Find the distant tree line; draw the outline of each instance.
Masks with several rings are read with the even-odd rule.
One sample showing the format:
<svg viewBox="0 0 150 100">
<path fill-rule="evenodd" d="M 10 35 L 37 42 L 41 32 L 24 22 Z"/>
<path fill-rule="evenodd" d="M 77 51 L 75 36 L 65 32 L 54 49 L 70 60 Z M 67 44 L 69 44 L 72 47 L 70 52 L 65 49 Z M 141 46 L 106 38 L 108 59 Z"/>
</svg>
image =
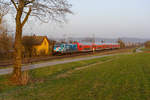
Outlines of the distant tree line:
<svg viewBox="0 0 150 100">
<path fill-rule="evenodd" d="M 6 23 L 5 19 L 4 21 L 4 17 L 8 12 L 9 10 L 7 5 L 0 5 L 0 59 L 5 58 L 12 58 L 12 52 L 13 44 L 13 40 L 12 36 L 8 34 L 8 30 L 7 27 L 4 27 Z"/>
<path fill-rule="evenodd" d="M 125 48 L 126 47 L 124 42 L 120 39 L 118 41 L 119 45 L 120 43 L 120 48 Z"/>
<path fill-rule="evenodd" d="M 8 35 L 7 32 L 3 32 L 1 33 L 0 34 L 0 58 L 12 58 L 13 54 L 13 41 L 12 36 Z"/>
<path fill-rule="evenodd" d="M 150 48 L 150 41 L 145 42 L 144 44 L 146 48 Z"/>
</svg>

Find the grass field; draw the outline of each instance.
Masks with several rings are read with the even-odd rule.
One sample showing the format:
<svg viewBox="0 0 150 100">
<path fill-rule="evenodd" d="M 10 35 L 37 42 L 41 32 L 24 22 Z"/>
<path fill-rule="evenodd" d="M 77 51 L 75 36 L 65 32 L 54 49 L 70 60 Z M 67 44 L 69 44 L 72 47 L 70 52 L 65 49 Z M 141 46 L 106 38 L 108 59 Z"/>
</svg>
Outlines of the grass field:
<svg viewBox="0 0 150 100">
<path fill-rule="evenodd" d="M 104 51 L 100 52 L 96 52 L 93 54 L 81 55 L 73 57 L 65 58 L 58 59 L 60 58 L 56 59 L 54 59 L 43 61 L 36 62 L 32 62 L 32 64 L 44 63 L 47 62 L 60 61 L 61 60 L 62 61 L 66 60 L 79 58 L 83 58 L 91 56 L 96 56 L 105 55 L 112 54 L 125 53 L 129 53 L 133 51 L 133 48 L 128 48 L 124 49 L 119 49 L 107 51 L 103 52 Z M 14 66 L 0 66 L 0 69 L 10 68 Z M 21 64 L 24 65 L 30 65 L 30 63 L 28 64 Z M 1 63 L 1 62 L 0 61 L 0 63 Z"/>
<path fill-rule="evenodd" d="M 135 53 L 133 54 L 123 55 L 117 56 L 100 58 L 87 61 L 82 61 L 65 64 L 59 65 L 43 68 L 33 70 L 29 72 L 30 76 L 30 81 L 28 85 L 26 86 L 10 86 L 8 82 L 7 83 L 9 75 L 5 76 L 0 76 L 0 100 L 148 100 L 150 97 L 150 60 L 149 62 L 150 57 L 150 53 Z"/>
<path fill-rule="evenodd" d="M 150 52 L 150 48 L 141 48 L 141 50 L 146 52 Z"/>
</svg>

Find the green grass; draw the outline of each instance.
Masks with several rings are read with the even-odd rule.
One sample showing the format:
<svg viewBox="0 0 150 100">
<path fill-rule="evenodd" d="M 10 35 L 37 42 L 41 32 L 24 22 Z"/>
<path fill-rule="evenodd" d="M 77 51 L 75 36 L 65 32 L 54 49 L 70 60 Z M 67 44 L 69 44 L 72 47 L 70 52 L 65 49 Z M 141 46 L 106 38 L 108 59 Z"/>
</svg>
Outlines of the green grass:
<svg viewBox="0 0 150 100">
<path fill-rule="evenodd" d="M 68 60 L 72 59 L 83 58 L 91 56 L 98 56 L 102 55 L 113 54 L 124 53 L 128 53 L 133 51 L 133 49 L 123 49 L 119 50 L 121 49 L 117 49 L 115 50 L 103 52 L 99 52 L 98 54 L 98 52 L 95 54 L 85 55 L 81 55 L 73 57 L 68 58 L 64 58 L 58 59 L 60 58 L 56 59 L 53 59 L 45 61 L 34 62 L 31 64 L 38 64 L 48 62 L 54 62 L 59 60 L 60 61 Z M 0 69 L 4 69 L 14 67 L 12 66 L 1 66 Z M 24 65 L 31 65 L 29 64 L 21 64 Z M 7 60 L 7 59 L 6 58 L 6 60 Z"/>
<path fill-rule="evenodd" d="M 0 100 L 148 100 L 150 97 L 150 64 L 149 60 L 150 58 L 150 54 L 148 53 L 135 53 L 135 54 L 115 56 L 113 57 L 107 57 L 85 61 L 76 62 L 49 67 L 37 69 L 33 70 L 29 72 L 32 80 L 27 86 L 21 86 L 23 87 L 15 86 L 10 86 L 6 84 L 3 84 L 7 79 L 8 76 L 0 76 Z M 67 77 L 63 77 L 57 78 L 57 76 L 72 70 L 74 71 L 66 76 Z M 85 69 L 79 70 L 75 70 L 73 69 L 75 69 L 79 67 L 86 67 L 88 64 L 92 66 Z M 113 60 L 109 62 L 105 62 L 106 61 L 111 60 L 109 59 L 113 59 Z M 97 64 L 99 62 L 104 62 L 103 64 Z M 96 64 L 92 65 L 90 64 Z"/>
<path fill-rule="evenodd" d="M 142 51 L 150 51 L 150 48 L 141 48 Z"/>
</svg>

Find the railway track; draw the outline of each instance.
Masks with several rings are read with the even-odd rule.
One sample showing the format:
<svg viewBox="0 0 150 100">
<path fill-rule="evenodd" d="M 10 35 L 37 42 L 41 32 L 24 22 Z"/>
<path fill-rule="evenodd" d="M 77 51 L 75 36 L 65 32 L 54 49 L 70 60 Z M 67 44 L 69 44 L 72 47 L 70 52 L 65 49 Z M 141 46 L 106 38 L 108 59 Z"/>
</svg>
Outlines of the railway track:
<svg viewBox="0 0 150 100">
<path fill-rule="evenodd" d="M 23 59 L 22 64 L 29 64 L 42 61 L 48 61 L 57 59 L 70 58 L 80 56 L 89 55 L 93 55 L 93 52 L 88 52 L 84 53 L 77 53 L 69 55 L 70 54 L 63 55 L 51 56 L 43 57 L 31 58 L 27 58 Z M 8 67 L 13 65 L 13 60 L 8 60 L 10 61 L 0 61 L 0 67 Z M 99 51 L 95 51 L 94 54 L 103 53 L 110 53 L 116 51 L 116 52 L 122 49 L 116 49 L 114 50 L 107 50 Z"/>
<path fill-rule="evenodd" d="M 27 58 L 23 59 L 22 64 L 28 64 L 42 61 L 46 61 L 58 59 L 69 58 L 78 56 L 87 55 L 89 55 L 84 53 L 80 53 L 78 54 L 67 55 L 55 56 L 49 56 L 43 57 L 31 58 Z M 0 61 L 0 67 L 6 67 L 14 65 L 13 64 L 13 60 L 8 60 L 10 61 Z"/>
</svg>

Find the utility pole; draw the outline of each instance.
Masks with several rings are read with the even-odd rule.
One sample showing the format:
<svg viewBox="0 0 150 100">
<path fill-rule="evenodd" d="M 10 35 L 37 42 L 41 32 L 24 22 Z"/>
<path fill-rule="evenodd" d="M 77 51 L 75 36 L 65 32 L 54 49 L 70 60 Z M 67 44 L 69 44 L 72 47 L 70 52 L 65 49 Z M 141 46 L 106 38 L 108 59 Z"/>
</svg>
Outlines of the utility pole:
<svg viewBox="0 0 150 100">
<path fill-rule="evenodd" d="M 66 41 L 66 34 L 63 35 L 64 41 L 65 43 Z"/>
<path fill-rule="evenodd" d="M 95 34 L 93 34 L 93 41 L 91 42 L 95 43 Z"/>
<path fill-rule="evenodd" d="M 95 44 L 95 34 L 93 34 L 93 40 L 92 38 L 93 42 L 92 40 L 93 44 L 92 42 L 92 48 L 94 54 L 96 48 L 94 44 Z"/>
</svg>

